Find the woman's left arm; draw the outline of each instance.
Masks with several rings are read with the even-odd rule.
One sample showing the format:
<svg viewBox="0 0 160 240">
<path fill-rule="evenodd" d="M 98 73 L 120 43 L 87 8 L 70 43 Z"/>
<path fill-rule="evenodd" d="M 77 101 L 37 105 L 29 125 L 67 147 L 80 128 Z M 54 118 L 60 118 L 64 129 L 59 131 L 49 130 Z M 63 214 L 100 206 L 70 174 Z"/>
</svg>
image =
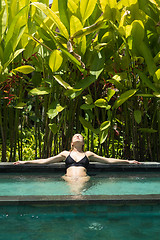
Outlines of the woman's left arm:
<svg viewBox="0 0 160 240">
<path fill-rule="evenodd" d="M 102 163 L 117 164 L 115 163 L 119 164 L 117 163 L 128 164 L 139 164 L 141 163 L 135 160 L 125 160 L 112 158 L 108 158 L 100 156 L 92 152 L 88 151 L 86 153 L 86 157 L 87 156 L 89 160 L 98 162 Z"/>
</svg>

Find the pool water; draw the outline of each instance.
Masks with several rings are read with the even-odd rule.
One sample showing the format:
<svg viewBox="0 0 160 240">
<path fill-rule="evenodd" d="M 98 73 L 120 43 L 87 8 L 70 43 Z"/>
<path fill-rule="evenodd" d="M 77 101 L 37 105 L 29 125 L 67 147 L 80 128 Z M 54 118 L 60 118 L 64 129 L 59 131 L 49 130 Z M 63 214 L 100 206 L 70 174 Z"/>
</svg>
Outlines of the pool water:
<svg viewBox="0 0 160 240">
<path fill-rule="evenodd" d="M 152 172 L 147 173 L 143 172 L 137 173 L 132 172 L 127 173 L 122 172 L 116 173 L 115 172 L 111 173 L 98 173 L 91 177 L 89 181 L 83 187 L 81 194 L 84 195 L 114 195 L 145 194 L 160 194 L 160 174 Z M 72 187 L 62 179 L 60 174 L 50 173 L 8 173 L 0 173 L 0 196 L 6 196 L 29 195 L 73 195 Z"/>
<path fill-rule="evenodd" d="M 144 205 L 140 206 L 132 205 L 125 206 L 121 205 L 110 206 L 102 205 L 86 205 L 68 206 L 52 206 L 48 207 L 24 206 L 1 206 L 0 213 L 0 240 L 29 240 L 27 239 L 36 240 L 86 240 L 90 239 L 95 240 L 99 239 L 104 240 L 123 240 L 127 239 L 132 240 L 159 240 L 160 232 L 160 206 L 156 205 Z"/>
</svg>

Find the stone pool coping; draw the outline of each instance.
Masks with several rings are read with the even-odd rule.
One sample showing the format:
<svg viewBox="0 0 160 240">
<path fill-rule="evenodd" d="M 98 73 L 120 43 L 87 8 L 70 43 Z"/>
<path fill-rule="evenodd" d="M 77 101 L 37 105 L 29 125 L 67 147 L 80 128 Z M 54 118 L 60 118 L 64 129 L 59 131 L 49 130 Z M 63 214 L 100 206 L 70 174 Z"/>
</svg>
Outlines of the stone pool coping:
<svg viewBox="0 0 160 240">
<path fill-rule="evenodd" d="M 82 204 L 86 205 L 99 204 L 120 205 L 141 204 L 160 204 L 160 194 L 149 194 L 147 195 L 59 195 L 55 196 L 45 195 L 34 196 L 30 195 L 26 196 L 0 196 L 0 206 L 5 205 L 26 205 L 39 206 L 66 205 L 71 205 Z"/>
<path fill-rule="evenodd" d="M 143 162 L 140 164 L 104 164 L 96 162 L 91 162 L 89 167 L 88 172 L 93 171 L 160 171 L 160 163 L 158 162 Z M 65 170 L 65 163 L 44 164 L 31 164 L 15 165 L 12 163 L 4 162 L 6 163 L 0 163 L 0 173 L 3 172 L 32 172 L 34 171 L 39 172 L 44 171 L 51 172 L 64 172 Z"/>
</svg>

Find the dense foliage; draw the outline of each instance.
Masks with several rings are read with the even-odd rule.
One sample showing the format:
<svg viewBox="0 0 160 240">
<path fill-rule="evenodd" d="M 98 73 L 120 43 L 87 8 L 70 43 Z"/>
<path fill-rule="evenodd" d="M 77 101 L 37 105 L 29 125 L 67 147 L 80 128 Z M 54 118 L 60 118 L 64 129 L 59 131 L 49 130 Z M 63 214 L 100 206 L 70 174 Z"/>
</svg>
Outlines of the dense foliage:
<svg viewBox="0 0 160 240">
<path fill-rule="evenodd" d="M 0 116 L 2 161 L 14 161 L 18 159 L 31 159 L 50 156 L 65 148 L 69 149 L 71 135 L 80 131 L 86 139 L 86 149 L 108 156 L 146 161 L 158 161 L 160 154 L 160 36 L 160 0 L 54 0 L 50 8 L 48 0 L 39 1 L 19 0 L 0 0 L 0 95 L 1 99 Z"/>
</svg>

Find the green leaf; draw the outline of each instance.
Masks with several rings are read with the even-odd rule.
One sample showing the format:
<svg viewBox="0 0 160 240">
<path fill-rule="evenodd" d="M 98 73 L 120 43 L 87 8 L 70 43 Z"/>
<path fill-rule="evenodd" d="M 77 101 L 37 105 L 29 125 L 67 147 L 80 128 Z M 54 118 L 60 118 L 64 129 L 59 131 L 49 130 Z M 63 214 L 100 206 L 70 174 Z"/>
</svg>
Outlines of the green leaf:
<svg viewBox="0 0 160 240">
<path fill-rule="evenodd" d="M 82 125 L 86 128 L 90 130 L 96 134 L 100 133 L 99 132 L 99 129 L 94 129 L 91 123 L 85 120 L 83 117 L 79 116 L 79 119 Z"/>
<path fill-rule="evenodd" d="M 159 98 L 160 98 L 160 93 L 158 92 L 153 92 L 153 95 Z"/>
<path fill-rule="evenodd" d="M 96 76 L 96 80 L 97 79 L 103 70 L 104 69 L 105 57 L 101 52 L 96 53 L 98 52 L 94 53 L 93 55 L 92 60 L 90 67 L 90 72 L 91 74 Z"/>
<path fill-rule="evenodd" d="M 72 89 L 73 91 L 73 89 L 69 84 L 64 81 L 63 80 L 60 75 L 55 75 L 54 77 L 57 82 L 66 89 Z M 80 88 L 79 90 L 81 90 Z"/>
<path fill-rule="evenodd" d="M 26 103 L 23 102 L 20 102 L 13 108 L 22 109 L 26 106 Z"/>
<path fill-rule="evenodd" d="M 54 123 L 50 124 L 49 123 L 49 127 L 53 133 L 54 134 L 56 134 L 58 132 L 58 128 L 56 124 Z"/>
<path fill-rule="evenodd" d="M 65 27 L 69 30 L 69 19 L 68 14 L 67 1 L 59 0 L 58 1 L 58 5 L 59 15 L 61 20 Z"/>
<path fill-rule="evenodd" d="M 76 15 L 78 7 L 78 6 L 74 0 L 68 0 L 68 7 L 71 12 Z"/>
<path fill-rule="evenodd" d="M 142 114 L 140 110 L 136 110 L 134 111 L 134 115 L 135 121 L 139 124 L 141 122 L 142 118 Z"/>
<path fill-rule="evenodd" d="M 56 72 L 60 67 L 62 64 L 63 60 L 62 53 L 58 50 L 54 50 L 51 54 L 49 60 L 49 65 L 52 71 L 52 72 Z"/>
<path fill-rule="evenodd" d="M 103 131 L 109 128 L 111 124 L 111 122 L 110 121 L 107 121 L 103 122 L 100 126 L 100 131 Z"/>
<path fill-rule="evenodd" d="M 70 34 L 71 36 L 76 32 L 82 29 L 83 27 L 82 23 L 80 21 L 76 16 L 72 15 L 70 19 Z M 77 43 L 77 52 L 79 49 L 81 53 L 84 54 L 85 54 L 86 48 L 86 36 L 84 36 L 80 38 L 75 38 L 74 41 L 76 45 Z"/>
<path fill-rule="evenodd" d="M 59 103 L 57 99 L 56 101 L 55 101 L 51 104 L 47 113 L 48 117 L 51 119 L 52 119 L 58 115 L 59 113 L 65 109 L 65 107 L 62 107 Z"/>
<path fill-rule="evenodd" d="M 135 43 L 139 49 L 139 46 L 143 40 L 144 38 L 144 27 L 143 22 L 139 20 L 134 20 L 136 21 L 133 21 L 131 25 L 132 29 L 131 28 L 131 33 L 135 42 Z"/>
<path fill-rule="evenodd" d="M 156 133 L 158 131 L 156 130 L 155 130 L 151 128 L 152 129 L 148 128 L 139 128 L 138 131 L 145 133 Z"/>
<path fill-rule="evenodd" d="M 104 109 L 108 110 L 112 107 L 109 105 L 108 104 L 106 100 L 101 98 L 102 99 L 99 99 L 94 102 L 95 106 L 102 108 L 106 108 Z"/>
<path fill-rule="evenodd" d="M 104 98 L 109 102 L 111 98 L 112 98 L 115 93 L 115 90 L 114 90 L 110 88 L 108 88 L 107 93 L 107 97 Z"/>
<path fill-rule="evenodd" d="M 86 95 L 82 97 L 85 101 L 86 104 L 92 104 L 93 102 L 92 96 L 89 94 Z"/>
<path fill-rule="evenodd" d="M 149 47 L 143 42 L 139 45 L 137 45 L 138 49 L 138 50 L 142 55 L 144 58 L 148 68 L 148 70 L 151 76 L 154 76 L 155 72 L 156 72 L 157 68 L 154 62 L 153 55 L 152 57 L 151 49 L 149 49 Z"/>
<path fill-rule="evenodd" d="M 80 1 L 80 13 L 82 18 L 82 22 L 83 22 L 87 21 L 85 20 L 88 19 L 93 12 L 97 2 L 97 0 L 82 0 L 84 1 Z"/>
<path fill-rule="evenodd" d="M 91 104 L 84 104 L 80 106 L 81 109 L 86 110 L 91 109 L 95 107 L 95 105 L 93 104 L 89 105 Z"/>
<path fill-rule="evenodd" d="M 50 94 L 51 90 L 50 88 L 46 87 L 39 87 L 35 88 L 29 91 L 29 94 L 32 95 L 45 95 Z"/>
<path fill-rule="evenodd" d="M 65 95 L 67 96 L 71 95 L 70 96 L 72 99 L 80 95 L 82 91 L 88 87 L 93 83 L 96 81 L 96 77 L 91 75 L 92 76 L 88 76 L 85 78 L 76 83 L 73 90 L 75 91 L 73 92 L 72 90 L 68 90 Z M 81 92 L 80 90 L 81 88 Z"/>
<path fill-rule="evenodd" d="M 113 110 L 115 108 L 117 108 L 121 105 L 131 97 L 139 90 L 136 89 L 132 89 L 127 91 L 122 94 L 121 95 L 115 102 L 113 106 Z"/>
<path fill-rule="evenodd" d="M 44 4 L 38 2 L 35 2 L 31 3 L 31 4 L 38 8 L 43 12 L 47 15 L 46 16 L 50 18 L 57 26 L 61 34 L 67 39 L 69 38 L 69 35 L 67 30 L 65 26 L 61 21 L 57 15 L 48 7 Z"/>
<path fill-rule="evenodd" d="M 20 72 L 24 74 L 28 74 L 33 72 L 34 70 L 35 72 L 35 68 L 29 65 L 24 65 L 19 67 L 18 67 L 12 70 L 13 74 L 15 72 Z"/>
<path fill-rule="evenodd" d="M 99 21 L 92 25 L 84 28 L 78 31 L 71 36 L 71 39 L 78 38 L 89 34 L 98 30 L 104 25 L 104 21 L 102 20 L 100 21 Z"/>
<path fill-rule="evenodd" d="M 100 144 L 104 143 L 108 135 L 108 129 L 106 129 L 100 132 Z"/>
<path fill-rule="evenodd" d="M 140 77 L 143 83 L 145 83 L 145 85 L 151 89 L 156 92 L 158 92 L 157 88 L 156 87 L 144 73 L 137 69 L 135 70 L 136 72 L 136 74 L 137 72 Z"/>
<path fill-rule="evenodd" d="M 158 69 L 155 73 L 153 78 L 154 82 L 160 82 L 160 69 Z"/>
</svg>

